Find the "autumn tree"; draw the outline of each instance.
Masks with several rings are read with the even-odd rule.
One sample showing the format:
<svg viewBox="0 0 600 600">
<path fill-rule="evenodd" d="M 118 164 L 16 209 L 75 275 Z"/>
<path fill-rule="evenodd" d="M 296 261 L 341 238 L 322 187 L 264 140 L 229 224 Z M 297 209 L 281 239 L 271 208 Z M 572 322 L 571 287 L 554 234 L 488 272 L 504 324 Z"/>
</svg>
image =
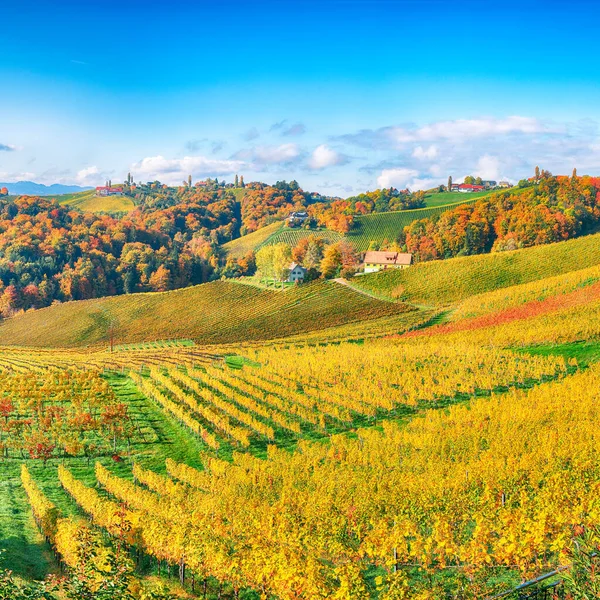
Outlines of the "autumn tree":
<svg viewBox="0 0 600 600">
<path fill-rule="evenodd" d="M 262 279 L 263 279 L 267 282 L 275 277 L 274 271 L 273 254 L 273 245 L 267 245 L 256 252 L 256 265 L 258 273 Z"/>
<path fill-rule="evenodd" d="M 150 276 L 149 283 L 150 286 L 153 291 L 166 291 L 171 289 L 171 274 L 170 270 L 163 265 L 160 265 L 156 271 Z"/>
<path fill-rule="evenodd" d="M 336 244 L 328 246 L 325 250 L 323 259 L 321 263 L 321 268 L 322 276 L 327 279 L 337 276 L 342 264 L 342 254 L 338 245 Z"/>
<path fill-rule="evenodd" d="M 265 246 L 256 253 L 256 265 L 259 272 L 264 279 L 274 279 L 282 282 L 286 279 L 292 257 L 292 252 L 290 246 L 284 243 L 274 244 L 276 245 Z"/>
</svg>

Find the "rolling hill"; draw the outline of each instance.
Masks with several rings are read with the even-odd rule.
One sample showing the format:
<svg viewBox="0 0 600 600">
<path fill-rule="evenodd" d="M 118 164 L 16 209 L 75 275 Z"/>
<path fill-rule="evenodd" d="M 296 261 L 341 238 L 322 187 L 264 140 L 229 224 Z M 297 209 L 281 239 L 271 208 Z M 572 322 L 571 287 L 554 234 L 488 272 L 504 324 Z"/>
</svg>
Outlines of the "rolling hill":
<svg viewBox="0 0 600 600">
<path fill-rule="evenodd" d="M 425 197 L 426 206 L 430 208 L 447 205 L 448 204 L 458 204 L 464 202 L 465 199 L 472 200 L 487 196 L 498 190 L 487 190 L 482 192 L 477 192 L 465 194 L 460 192 L 434 192 L 428 193 Z"/>
<path fill-rule="evenodd" d="M 273 223 L 254 232 L 225 244 L 224 248 L 228 254 L 236 258 L 242 256 L 251 250 L 256 251 L 266 245 L 271 245 L 283 242 L 295 246 L 300 239 L 313 235 L 324 238 L 331 244 L 346 238 L 359 251 L 366 251 L 371 243 L 393 242 L 407 225 L 416 220 L 437 216 L 459 204 L 471 203 L 486 193 L 469 195 L 458 193 L 450 194 L 433 194 L 429 197 L 443 196 L 446 201 L 453 196 L 454 202 L 439 205 L 433 200 L 434 206 L 419 209 L 371 214 L 355 217 L 355 226 L 349 233 L 344 236 L 334 231 L 323 229 L 292 229 L 284 227 L 284 222 Z"/>
<path fill-rule="evenodd" d="M 75 347 L 107 344 L 110 323 L 114 323 L 116 344 L 179 338 L 190 338 L 201 344 L 208 344 L 273 339 L 357 321 L 369 320 L 397 314 L 410 309 L 400 304 L 381 301 L 332 282 L 320 281 L 280 291 L 266 290 L 229 281 L 218 281 L 193 287 L 159 293 L 145 293 L 58 304 L 43 309 L 30 311 L 2 322 L 0 326 L 0 337 L 3 345 L 50 347 Z"/>
<path fill-rule="evenodd" d="M 224 244 L 223 248 L 228 255 L 234 258 L 242 257 L 250 251 L 254 251 L 263 244 L 266 240 L 283 228 L 283 223 L 278 221 L 241 237 Z"/>
<path fill-rule="evenodd" d="M 53 195 L 47 196 L 63 205 L 86 212 L 101 213 L 120 213 L 132 211 L 135 206 L 133 201 L 130 197 L 122 195 L 114 196 L 97 196 L 94 189 L 70 194 Z"/>
<path fill-rule="evenodd" d="M 351 285 L 379 296 L 398 299 L 414 303 L 435 306 L 444 306 L 484 292 L 530 282 L 593 266 L 600 263 L 600 233 L 562 242 L 507 252 L 478 255 L 421 263 L 404 270 L 392 270 L 355 277 Z"/>
</svg>

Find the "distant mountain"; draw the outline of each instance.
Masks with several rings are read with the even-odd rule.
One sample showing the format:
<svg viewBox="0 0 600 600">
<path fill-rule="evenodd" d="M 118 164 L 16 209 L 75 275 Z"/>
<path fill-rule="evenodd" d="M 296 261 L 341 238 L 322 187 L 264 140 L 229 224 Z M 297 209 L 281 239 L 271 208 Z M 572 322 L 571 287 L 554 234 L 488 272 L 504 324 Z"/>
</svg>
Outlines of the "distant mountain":
<svg viewBox="0 0 600 600">
<path fill-rule="evenodd" d="M 65 194 L 70 193 L 74 193 L 91 189 L 91 187 L 85 187 L 74 185 L 53 184 L 48 186 L 46 185 L 29 181 L 21 181 L 17 182 L 9 183 L 0 182 L 0 188 L 5 187 L 8 189 L 10 195 L 29 195 L 44 196 Z"/>
</svg>

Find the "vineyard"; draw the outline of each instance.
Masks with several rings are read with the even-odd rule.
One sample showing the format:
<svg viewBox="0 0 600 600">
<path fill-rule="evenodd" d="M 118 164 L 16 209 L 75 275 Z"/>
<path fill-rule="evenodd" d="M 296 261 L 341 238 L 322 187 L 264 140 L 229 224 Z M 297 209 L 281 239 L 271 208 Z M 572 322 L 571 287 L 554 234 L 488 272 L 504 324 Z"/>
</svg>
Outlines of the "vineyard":
<svg viewBox="0 0 600 600">
<path fill-rule="evenodd" d="M 357 217 L 353 228 L 346 235 L 346 239 L 351 242 L 356 249 L 362 252 L 367 250 L 371 242 L 384 243 L 382 242 L 394 243 L 409 224 L 417 220 L 428 218 L 436 218 L 444 212 L 455 207 L 457 203 L 427 208 L 384 213 L 376 213 Z M 475 200 L 470 198 L 462 200 L 465 204 Z"/>
<path fill-rule="evenodd" d="M 4 345 L 69 347 L 86 346 L 108 346 L 111 330 L 118 345 L 179 338 L 190 339 L 201 344 L 277 338 L 348 323 L 368 320 L 400 313 L 408 309 L 404 306 L 376 300 L 329 282 L 320 281 L 292 288 L 283 293 L 224 281 L 216 282 L 163 293 L 148 293 L 59 304 L 41 310 L 28 312 L 0 323 L 0 336 Z"/>
<path fill-rule="evenodd" d="M 374 294 L 426 305 L 446 306 L 479 294 L 544 279 L 597 265 L 600 261 L 600 233 L 563 242 L 533 247 L 515 251 L 463 257 L 417 264 L 409 269 L 401 270 L 390 270 L 380 273 L 366 275 L 353 279 L 352 284 Z"/>
<path fill-rule="evenodd" d="M 59 203 L 78 210 L 86 212 L 114 214 L 128 212 L 134 209 L 135 205 L 131 198 L 122 195 L 114 196 L 97 196 L 95 190 L 91 190 L 72 194 L 67 194 L 50 197 Z"/>
<path fill-rule="evenodd" d="M 222 246 L 228 256 L 239 258 L 245 256 L 248 252 L 255 251 L 271 236 L 276 234 L 284 225 L 280 222 L 276 222 L 259 229 L 258 230 L 226 243 Z"/>
<path fill-rule="evenodd" d="M 293 247 L 297 244 L 300 239 L 310 236 L 316 236 L 324 239 L 331 244 L 344 239 L 352 243 L 356 250 L 362 252 L 367 250 L 371 242 L 380 244 L 384 242 L 394 243 L 407 225 L 416 220 L 427 218 L 436 217 L 459 204 L 464 204 L 475 201 L 476 198 L 486 194 L 473 194 L 466 198 L 464 194 L 452 193 L 445 203 L 419 209 L 361 215 L 355 217 L 353 227 L 345 236 L 332 230 L 322 229 L 293 229 L 285 227 L 281 222 L 271 224 L 254 232 L 232 241 L 224 245 L 227 254 L 236 258 L 243 256 L 250 251 L 255 252 L 265 245 L 271 245 L 283 242 Z M 447 196 L 443 194 L 433 194 L 429 197 Z"/>
<path fill-rule="evenodd" d="M 261 600 L 485 598 L 568 562 L 580 531 L 593 531 L 600 522 L 600 461 L 596 453 L 600 370 L 600 278 L 596 235 L 570 242 L 495 256 L 457 259 L 418 267 L 431 273 L 411 293 L 410 300 L 444 307 L 438 310 L 376 300 L 339 284 L 323 282 L 277 292 L 223 282 L 172 292 L 65 304 L 22 315 L 0 326 L 3 343 L 21 344 L 0 348 L 0 528 L 7 557 L 19 577 L 34 581 L 59 572 L 58 588 L 85 580 L 91 598 L 110 588 L 115 598 L 188 598 Z M 419 283 L 407 271 L 390 275 L 406 278 L 387 287 L 390 273 L 368 277 L 387 291 Z M 111 353 L 101 332 L 108 314 L 120 333 Z M 469 295 L 463 287 L 478 267 L 482 278 Z"/>
</svg>

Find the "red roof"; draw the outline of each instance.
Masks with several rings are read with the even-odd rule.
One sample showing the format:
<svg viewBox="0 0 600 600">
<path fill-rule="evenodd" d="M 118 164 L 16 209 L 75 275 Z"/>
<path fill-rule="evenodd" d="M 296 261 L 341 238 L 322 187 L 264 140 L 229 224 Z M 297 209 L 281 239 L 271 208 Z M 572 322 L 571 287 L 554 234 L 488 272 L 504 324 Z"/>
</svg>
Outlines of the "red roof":
<svg viewBox="0 0 600 600">
<path fill-rule="evenodd" d="M 468 189 L 480 191 L 485 190 L 485 186 L 482 185 L 466 184 L 463 183 L 458 186 L 459 189 Z"/>
</svg>

